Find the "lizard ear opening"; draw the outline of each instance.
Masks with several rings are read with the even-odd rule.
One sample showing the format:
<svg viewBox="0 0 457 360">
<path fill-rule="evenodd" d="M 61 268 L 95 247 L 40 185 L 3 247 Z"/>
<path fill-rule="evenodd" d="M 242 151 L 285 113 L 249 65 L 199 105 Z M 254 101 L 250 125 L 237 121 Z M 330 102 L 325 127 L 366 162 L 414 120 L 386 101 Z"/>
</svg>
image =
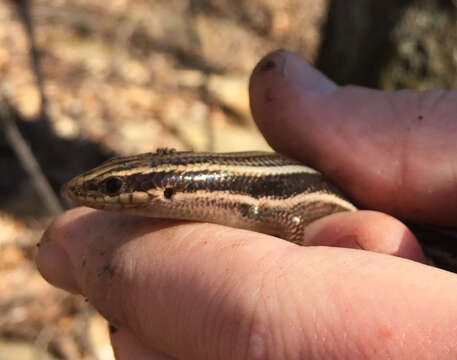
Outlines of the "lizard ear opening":
<svg viewBox="0 0 457 360">
<path fill-rule="evenodd" d="M 165 188 L 163 194 L 165 199 L 171 199 L 175 192 L 173 188 Z"/>
</svg>

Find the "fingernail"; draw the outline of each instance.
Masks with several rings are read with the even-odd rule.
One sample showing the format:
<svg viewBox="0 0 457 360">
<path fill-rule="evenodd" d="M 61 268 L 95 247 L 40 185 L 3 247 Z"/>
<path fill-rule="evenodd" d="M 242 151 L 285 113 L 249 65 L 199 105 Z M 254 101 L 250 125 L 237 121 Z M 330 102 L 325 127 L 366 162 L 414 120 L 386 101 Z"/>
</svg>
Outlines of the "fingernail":
<svg viewBox="0 0 457 360">
<path fill-rule="evenodd" d="M 360 249 L 364 249 L 358 240 L 357 236 L 355 235 L 346 235 L 339 238 L 335 239 L 335 243 L 331 246 L 348 248 Z"/>
<path fill-rule="evenodd" d="M 69 257 L 65 250 L 53 242 L 42 242 L 36 258 L 37 267 L 42 276 L 50 283 L 55 286 L 73 293 L 80 293 L 79 287 L 73 275 L 73 268 Z"/>
</svg>

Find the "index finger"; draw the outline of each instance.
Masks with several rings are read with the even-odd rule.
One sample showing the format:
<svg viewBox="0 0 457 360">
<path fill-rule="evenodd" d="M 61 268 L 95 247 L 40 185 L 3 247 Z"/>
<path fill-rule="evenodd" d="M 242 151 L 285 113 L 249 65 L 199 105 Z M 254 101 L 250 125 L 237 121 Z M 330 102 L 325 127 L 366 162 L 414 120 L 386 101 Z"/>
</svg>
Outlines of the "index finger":
<svg viewBox="0 0 457 360">
<path fill-rule="evenodd" d="M 454 118 L 457 111 L 457 91 L 436 90 L 425 92 L 410 91 L 386 92 L 351 86 L 339 87 L 293 53 L 280 50 L 265 57 L 253 72 L 250 84 L 251 110 L 258 126 L 272 147 L 321 170 L 363 207 L 383 211 L 402 218 L 442 225 L 457 225 L 457 142 L 457 122 Z"/>
<path fill-rule="evenodd" d="M 284 358 L 284 348 L 290 358 L 339 358 L 342 354 L 351 359 L 384 353 L 396 358 L 417 352 L 417 344 L 424 340 L 433 345 L 421 350 L 421 357 L 456 358 L 457 346 L 454 340 L 457 335 L 457 279 L 453 274 L 407 260 L 370 252 L 321 246 L 313 247 L 298 246 L 267 235 L 210 224 L 192 223 L 155 222 L 148 219 L 79 208 L 61 215 L 44 234 L 37 258 L 38 267 L 44 276 L 52 282 L 81 293 L 113 324 L 127 330 L 145 346 L 177 359 L 199 359 Z M 355 236 L 378 237 L 367 229 L 363 230 L 364 222 L 350 230 Z M 328 239 L 336 235 L 328 233 L 322 236 Z"/>
</svg>

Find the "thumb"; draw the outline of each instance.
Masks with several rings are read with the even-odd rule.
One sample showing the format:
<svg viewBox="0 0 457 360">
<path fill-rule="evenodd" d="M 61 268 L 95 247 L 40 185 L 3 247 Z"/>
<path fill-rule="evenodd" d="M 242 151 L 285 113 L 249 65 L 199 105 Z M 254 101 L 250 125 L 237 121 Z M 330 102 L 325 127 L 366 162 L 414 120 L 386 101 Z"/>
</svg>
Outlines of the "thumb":
<svg viewBox="0 0 457 360">
<path fill-rule="evenodd" d="M 295 54 L 281 50 L 271 53 L 262 60 L 252 74 L 250 84 L 250 97 L 252 113 L 260 129 L 272 147 L 321 170 L 363 207 L 378 210 L 412 220 L 445 225 L 457 225 L 457 156 L 457 123 L 454 118 L 457 111 L 457 91 L 436 90 L 424 92 L 408 91 L 386 92 L 351 86 L 339 87 Z"/>
</svg>

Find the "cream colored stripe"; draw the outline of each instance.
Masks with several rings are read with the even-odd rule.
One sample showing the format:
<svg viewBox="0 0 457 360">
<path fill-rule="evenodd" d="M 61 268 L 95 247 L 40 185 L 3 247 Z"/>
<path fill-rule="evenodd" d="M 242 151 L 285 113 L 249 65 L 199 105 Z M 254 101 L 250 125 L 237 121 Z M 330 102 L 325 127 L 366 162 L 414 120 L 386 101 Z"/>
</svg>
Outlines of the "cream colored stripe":
<svg viewBox="0 0 457 360">
<path fill-rule="evenodd" d="M 211 173 L 214 172 L 224 172 L 229 174 L 245 176 L 262 176 L 275 175 L 298 174 L 312 174 L 321 175 L 318 171 L 306 166 L 293 164 L 281 166 L 250 166 L 232 165 L 210 164 L 199 164 L 179 165 L 177 166 L 164 164 L 153 168 L 148 166 L 138 167 L 132 169 L 117 171 L 114 170 L 100 177 L 100 180 L 113 176 L 127 176 L 135 174 L 140 174 L 144 175 L 163 172 L 170 172 L 174 171 L 178 173 L 193 172 L 199 171 Z M 95 170 L 93 174 L 87 174 L 85 177 L 85 181 L 99 176 L 99 172 Z"/>
<path fill-rule="evenodd" d="M 240 152 L 218 153 L 210 153 L 200 152 L 196 153 L 190 152 L 178 152 L 170 157 L 170 160 L 181 157 L 185 157 L 187 159 L 193 159 L 195 164 L 201 164 L 220 161 L 231 161 L 235 164 L 238 162 L 256 161 L 263 162 L 270 162 L 275 165 L 278 165 L 286 163 L 293 163 L 293 161 L 277 153 L 253 151 L 251 152 Z M 115 168 L 123 165 L 127 163 L 137 163 L 138 166 L 141 163 L 147 164 L 161 157 L 155 153 L 144 153 L 142 154 L 113 158 L 106 161 L 99 165 L 97 169 L 104 172 L 111 167 Z"/>
</svg>

